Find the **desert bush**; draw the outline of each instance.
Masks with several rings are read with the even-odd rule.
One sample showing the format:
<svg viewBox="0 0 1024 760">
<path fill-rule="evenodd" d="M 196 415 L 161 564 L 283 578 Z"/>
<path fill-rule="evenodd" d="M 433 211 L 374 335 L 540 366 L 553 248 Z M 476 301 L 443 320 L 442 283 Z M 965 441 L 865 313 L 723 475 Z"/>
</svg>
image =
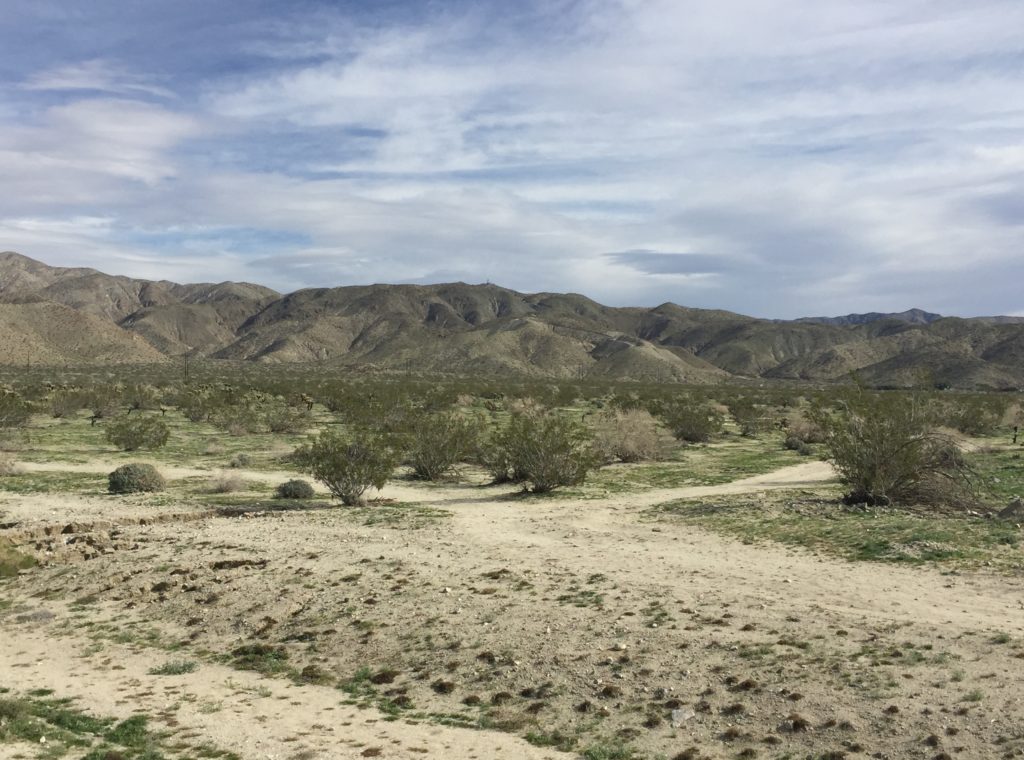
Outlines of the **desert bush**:
<svg viewBox="0 0 1024 760">
<path fill-rule="evenodd" d="M 160 396 L 158 390 L 151 385 L 139 383 L 130 383 L 123 388 L 120 394 L 122 402 L 126 405 L 128 409 L 135 411 L 140 410 L 152 410 L 158 408 Z"/>
<path fill-rule="evenodd" d="M 916 397 L 902 394 L 870 394 L 861 391 L 842 401 L 832 413 L 819 406 L 812 411 L 810 419 L 824 431 L 826 457 L 836 467 L 842 482 L 850 488 L 845 501 L 873 505 L 898 503 L 943 504 L 965 502 L 971 495 L 970 470 L 954 441 L 935 430 L 933 413 Z"/>
<path fill-rule="evenodd" d="M 248 486 L 247 481 L 237 474 L 224 472 L 220 472 L 211 477 L 208 482 L 208 492 L 216 494 L 221 494 L 232 493 L 245 490 Z"/>
<path fill-rule="evenodd" d="M 807 418 L 803 413 L 799 415 L 789 418 L 786 430 L 789 436 L 795 437 L 807 444 L 817 444 L 824 443 L 825 439 L 825 432 L 816 424 Z"/>
<path fill-rule="evenodd" d="M 226 449 L 222 444 L 217 441 L 211 441 L 207 443 L 202 452 L 204 456 L 216 456 L 224 454 Z"/>
<path fill-rule="evenodd" d="M 800 454 L 806 456 L 814 453 L 809 444 L 798 436 L 790 434 L 786 436 L 783 444 L 786 449 L 798 452 Z"/>
<path fill-rule="evenodd" d="M 282 499 L 314 499 L 315 493 L 313 486 L 305 480 L 297 479 L 292 479 L 278 485 L 275 490 L 275 497 Z"/>
<path fill-rule="evenodd" d="M 310 424 L 310 413 L 306 407 L 289 405 L 284 399 L 274 398 L 264 404 L 261 410 L 264 426 L 272 433 L 300 433 L 306 430 Z"/>
<path fill-rule="evenodd" d="M 20 428 L 26 426 L 31 416 L 31 408 L 28 402 L 21 398 L 17 393 L 0 389 L 0 428 Z"/>
<path fill-rule="evenodd" d="M 230 468 L 236 469 L 249 468 L 253 463 L 253 458 L 250 454 L 243 452 L 239 452 L 232 457 L 228 464 Z"/>
<path fill-rule="evenodd" d="M 108 475 L 108 492 L 115 494 L 123 494 L 139 492 L 151 492 L 162 491 L 166 484 L 164 479 L 153 465 L 142 463 L 131 463 L 119 467 Z"/>
<path fill-rule="evenodd" d="M 313 477 L 325 485 L 335 497 L 340 498 L 345 505 L 359 505 L 363 503 L 363 495 L 369 487 L 381 488 L 394 471 L 399 459 L 398 453 L 389 440 L 380 435 L 364 432 L 347 437 L 335 432 L 322 432 L 311 443 L 295 451 L 295 459 L 309 470 Z"/>
<path fill-rule="evenodd" d="M 162 447 L 166 444 L 169 437 L 169 427 L 158 417 L 135 414 L 116 417 L 107 423 L 105 431 L 106 439 L 112 444 L 125 451 L 134 451 L 140 449 L 154 450 Z"/>
<path fill-rule="evenodd" d="M 683 401 L 665 405 L 661 408 L 661 417 L 675 438 L 681 441 L 693 443 L 707 442 L 715 435 L 721 433 L 724 423 L 723 414 L 709 405 L 701 403 L 691 403 Z"/>
<path fill-rule="evenodd" d="M 416 477 L 427 480 L 436 480 L 452 472 L 455 464 L 468 458 L 477 449 L 481 425 L 477 420 L 451 412 L 441 412 L 419 416 L 412 422 L 406 440 L 406 457 Z"/>
<path fill-rule="evenodd" d="M 729 402 L 728 407 L 729 412 L 739 427 L 742 435 L 748 437 L 756 437 L 770 429 L 773 425 L 774 421 L 770 412 L 747 398 L 740 398 Z"/>
<path fill-rule="evenodd" d="M 233 436 L 238 436 L 260 432 L 264 427 L 264 421 L 260 412 L 255 406 L 244 402 L 219 405 L 211 411 L 208 419 L 211 424 Z"/>
<path fill-rule="evenodd" d="M 982 436 L 992 434 L 1001 423 L 1008 407 L 1008 403 L 1005 399 L 975 396 L 960 398 L 945 405 L 942 415 L 943 422 L 950 427 L 969 436 Z"/>
<path fill-rule="evenodd" d="M 62 418 L 70 416 L 83 407 L 83 400 L 80 393 L 68 390 L 57 390 L 50 397 L 47 402 L 48 410 L 53 418 Z"/>
<path fill-rule="evenodd" d="M 602 456 L 605 461 L 617 460 L 629 463 L 656 459 L 660 456 L 661 448 L 657 421 L 647 410 L 636 408 L 622 410 L 608 410 L 601 413 L 594 424 L 595 448 Z"/>
<path fill-rule="evenodd" d="M 597 466 L 599 458 L 592 446 L 590 435 L 584 426 L 565 415 L 552 412 L 514 414 L 490 444 L 498 451 L 491 452 L 495 463 L 504 459 L 508 466 L 505 479 L 527 482 L 534 493 L 549 492 L 561 486 L 575 485 L 583 482 L 588 472 Z"/>
</svg>

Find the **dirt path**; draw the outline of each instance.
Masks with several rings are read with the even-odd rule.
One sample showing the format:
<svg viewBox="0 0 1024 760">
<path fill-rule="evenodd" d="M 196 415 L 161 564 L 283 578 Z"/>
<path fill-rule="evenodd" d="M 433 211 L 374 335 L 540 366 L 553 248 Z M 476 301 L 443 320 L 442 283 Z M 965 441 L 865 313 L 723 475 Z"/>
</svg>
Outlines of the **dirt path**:
<svg viewBox="0 0 1024 760">
<path fill-rule="evenodd" d="M 132 528 L 132 550 L 83 563 L 68 574 L 30 573 L 14 604 L 56 613 L 51 622 L 0 614 L 0 673 L 13 689 L 52 688 L 98 714 L 124 716 L 136 709 L 172 716 L 181 728 L 248 758 L 358 758 L 544 758 L 558 755 L 502 733 L 386 721 L 382 712 L 343 705 L 338 689 L 294 684 L 205 662 L 196 673 L 171 677 L 149 676 L 146 670 L 172 657 L 160 649 L 106 643 L 90 655 L 78 619 L 130 629 L 154 628 L 170 639 L 222 654 L 247 641 L 295 642 L 294 636 L 313 636 L 311 645 L 292 646 L 295 668 L 311 661 L 344 676 L 362 667 L 394 666 L 417 708 L 445 714 L 461 709 L 468 694 L 516 699 L 546 679 L 565 700 L 537 708 L 577 725 L 608 725 L 666 757 L 699 743 L 703 758 L 736 757 L 736 746 L 722 750 L 722 737 L 737 726 L 787 742 L 791 756 L 818 756 L 841 745 L 821 726 L 851 724 L 842 747 L 865 745 L 882 757 L 932 758 L 937 752 L 922 737 L 954 735 L 962 757 L 992 757 L 994 737 L 1013 734 L 1024 696 L 1014 673 L 1024 649 L 993 643 L 996 631 L 1016 642 L 1024 635 L 1024 579 L 835 560 L 775 544 L 751 545 L 680 524 L 647 521 L 643 510 L 663 501 L 816 486 L 834 477 L 828 465 L 812 462 L 717 486 L 654 490 L 596 500 L 507 498 L 513 489 L 415 486 L 393 481 L 382 496 L 443 509 L 451 515 L 423 527 L 361 522 L 352 510 L 332 509 Z M 679 695 L 682 705 L 710 705 L 684 725 L 635 728 L 658 693 Z M 801 715 L 818 721 L 819 729 L 802 733 L 776 728 L 793 713 L 796 697 Z M 55 592 L 100 600 L 83 609 L 47 601 Z M 722 680 L 732 676 L 759 684 L 741 695 Z M 608 715 L 579 717 L 580 704 L 601 704 Z M 218 560 L 264 563 L 223 570 Z M 985 695 L 981 706 L 966 702 L 973 689 Z M 600 695 L 611 683 L 616 697 L 602 703 Z M 451 678 L 452 696 L 436 685 Z M 924 658 L 908 664 L 903 650 Z"/>
<path fill-rule="evenodd" d="M 97 715 L 124 718 L 139 712 L 155 717 L 155 728 L 173 727 L 175 736 L 197 735 L 204 741 L 247 758 L 290 758 L 306 753 L 323 758 L 358 758 L 376 756 L 391 758 L 519 758 L 539 760 L 556 757 L 561 753 L 539 749 L 511 735 L 401 722 L 388 722 L 383 714 L 342 704 L 338 689 L 306 685 L 300 686 L 206 662 L 194 673 L 175 676 L 153 676 L 147 672 L 153 665 L 152 653 L 110 643 L 97 653 L 89 641 L 75 636 L 45 637 L 38 624 L 27 623 L 5 625 L 0 657 L 2 684 L 20 694 L 35 689 L 51 689 L 58 697 L 75 697 L 77 705 Z"/>
</svg>

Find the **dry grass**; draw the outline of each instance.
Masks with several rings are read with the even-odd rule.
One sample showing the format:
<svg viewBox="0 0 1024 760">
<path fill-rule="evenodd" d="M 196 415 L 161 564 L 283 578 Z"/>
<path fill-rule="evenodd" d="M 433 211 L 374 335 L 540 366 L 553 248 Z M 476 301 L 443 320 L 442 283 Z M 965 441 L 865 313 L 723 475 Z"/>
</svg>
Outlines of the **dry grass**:
<svg viewBox="0 0 1024 760">
<path fill-rule="evenodd" d="M 208 486 L 207 490 L 211 493 L 221 494 L 232 493 L 247 490 L 250 484 L 243 478 L 236 474 L 225 472 L 220 472 L 211 477 L 208 482 Z"/>
</svg>

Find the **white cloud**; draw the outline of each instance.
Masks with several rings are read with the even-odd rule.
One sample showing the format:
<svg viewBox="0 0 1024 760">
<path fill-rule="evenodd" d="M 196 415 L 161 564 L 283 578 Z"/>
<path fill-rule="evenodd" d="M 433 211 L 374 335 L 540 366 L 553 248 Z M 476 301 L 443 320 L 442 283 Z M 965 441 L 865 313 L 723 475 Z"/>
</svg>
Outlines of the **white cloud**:
<svg viewBox="0 0 1024 760">
<path fill-rule="evenodd" d="M 173 92 L 167 88 L 155 85 L 147 77 L 130 73 L 102 59 L 94 59 L 72 64 L 61 65 L 32 74 L 22 85 L 23 89 L 38 91 L 94 91 L 122 95 L 138 95 L 143 94 L 166 98 L 174 98 Z"/>
<path fill-rule="evenodd" d="M 123 98 L 73 99 L 90 90 L 136 96 L 165 94 L 144 71 L 126 73 L 101 59 L 47 69 L 27 78 L 28 93 L 70 93 L 72 100 L 47 108 L 28 125 L 0 103 L 0 168 L 14 189 L 10 216 L 52 219 L 108 214 L 117 218 L 110 240 L 130 228 L 226 226 L 302 232 L 310 241 L 247 258 L 210 247 L 242 276 L 283 286 L 443 277 L 494 281 L 530 290 L 574 290 L 617 303 L 671 300 L 777 316 L 892 308 L 881 300 L 967 312 L 993 310 L 983 296 L 956 285 L 956 275 L 978 270 L 1009 309 L 1015 305 L 995 282 L 1020 271 L 1018 196 L 1024 191 L 1019 29 L 1024 28 L 1024 5 L 1008 0 L 891 2 L 876 0 L 799 1 L 595 0 L 535 9 L 544 23 L 504 26 L 502 13 L 439 14 L 413 24 L 365 24 L 323 13 L 275 26 L 265 41 L 243 43 L 274 64 L 230 73 L 208 71 L 197 84 L 201 101 L 175 110 Z M 693 252 L 746 263 L 710 277 L 645 272 L 608 261 L 604 253 L 640 249 Z M 266 168 L 267 158 L 296 148 L 296 158 Z M 197 150 L 179 150 L 198 136 L 206 140 Z"/>
</svg>

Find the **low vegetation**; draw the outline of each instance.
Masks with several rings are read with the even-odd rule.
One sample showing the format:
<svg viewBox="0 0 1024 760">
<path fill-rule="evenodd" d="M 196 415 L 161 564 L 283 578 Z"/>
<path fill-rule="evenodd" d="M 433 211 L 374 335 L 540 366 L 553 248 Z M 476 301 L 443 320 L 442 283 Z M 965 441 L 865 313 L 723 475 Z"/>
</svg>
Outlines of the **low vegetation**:
<svg viewBox="0 0 1024 760">
<path fill-rule="evenodd" d="M 876 395 L 860 392 L 848 395 L 830 409 L 819 407 L 812 412 L 812 421 L 824 431 L 825 456 L 838 470 L 841 481 L 849 487 L 846 502 L 872 505 L 907 504 L 970 504 L 973 498 L 970 468 L 955 441 L 935 429 L 935 417 L 923 400 L 913 395 L 887 394 Z"/>
<path fill-rule="evenodd" d="M 363 496 L 370 487 L 380 489 L 392 475 L 399 461 L 400 454 L 385 436 L 363 432 L 348 436 L 326 430 L 319 434 L 311 443 L 298 449 L 294 456 L 295 460 L 310 472 L 315 479 L 324 484 L 333 495 L 349 506 L 362 505 L 364 501 Z"/>
<path fill-rule="evenodd" d="M 380 709 L 368 717 L 512 731 L 532 743 L 594 758 L 735 756 L 826 757 L 881 752 L 893 757 L 942 752 L 928 736 L 954 747 L 944 727 L 960 728 L 966 754 L 994 747 L 1001 708 L 1019 694 L 1003 675 L 1024 650 L 1012 621 L 971 633 L 952 625 L 937 642 L 903 611 L 887 622 L 888 599 L 865 598 L 851 614 L 813 577 L 819 567 L 844 575 L 838 560 L 874 563 L 849 569 L 856 578 L 917 578 L 915 566 L 930 565 L 926 592 L 962 583 L 957 574 L 986 573 L 979 592 L 1024 569 L 1020 520 L 993 516 L 1024 491 L 1023 448 L 1011 438 L 1015 399 L 997 394 L 918 393 L 779 387 L 700 387 L 344 376 L 333 370 L 246 367 L 247 375 L 199 375 L 188 383 L 126 367 L 124 379 L 69 376 L 57 388 L 27 374 L 9 390 L 33 411 L 1 440 L 16 471 L 3 478 L 2 530 L 16 539 L 0 542 L 0 627 L 80 638 L 89 646 L 81 667 L 119 669 L 112 641 L 143 661 L 131 698 L 176 701 L 217 663 L 248 671 L 243 678 L 281 680 L 298 703 L 310 684 L 333 687 L 346 705 Z M 215 756 L 167 746 L 160 734 L 137 721 L 115 735 L 109 722 L 65 754 L 78 757 Z M 169 444 L 142 455 L 109 446 L 108 431 L 126 421 L 157 420 L 167 427 Z M 791 467 L 794 481 L 760 478 L 753 493 L 710 487 Z M 144 728 L 152 742 L 138 751 L 114 740 Z M 963 433 L 975 408 L 986 410 L 983 438 Z M 328 510 L 312 485 L 309 475 L 348 507 Z M 198 712 L 250 709 L 217 695 Z M 296 734 L 289 753 L 299 758 L 320 733 Z M 824 483 L 822 456 L 836 464 L 844 484 Z M 257 699 L 269 680 L 231 689 Z M 50 524 L 63 496 L 77 511 Z M 160 727 L 176 721 L 169 706 Z"/>
<path fill-rule="evenodd" d="M 156 450 L 166 445 L 170 434 L 168 426 L 159 417 L 153 416 L 126 414 L 107 421 L 105 428 L 106 439 L 111 443 L 124 451 L 134 451 L 142 449 Z"/>
<path fill-rule="evenodd" d="M 143 493 L 161 491 L 166 487 L 166 481 L 153 465 L 146 463 L 131 463 L 119 467 L 108 475 L 108 489 L 111 494 L 118 494 Z"/>
</svg>

